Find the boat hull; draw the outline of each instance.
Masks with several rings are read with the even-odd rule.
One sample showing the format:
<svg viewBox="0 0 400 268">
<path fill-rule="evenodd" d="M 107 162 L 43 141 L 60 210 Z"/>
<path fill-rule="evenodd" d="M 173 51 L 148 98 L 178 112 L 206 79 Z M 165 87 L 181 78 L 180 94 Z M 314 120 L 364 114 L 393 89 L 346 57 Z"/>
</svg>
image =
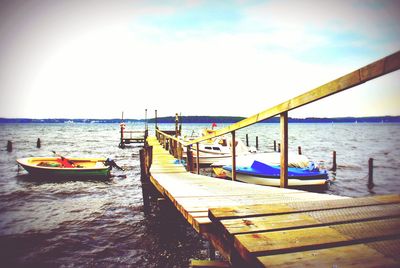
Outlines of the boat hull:
<svg viewBox="0 0 400 268">
<path fill-rule="evenodd" d="M 238 172 L 236 174 L 236 180 L 247 183 L 262 185 L 269 186 L 273 186 L 280 187 L 280 177 L 273 177 L 271 178 L 251 175 Z M 322 178 L 307 179 L 293 178 L 288 178 L 288 187 L 302 187 L 306 186 L 325 187 L 329 187 L 329 180 Z M 231 178 L 232 176 L 231 171 L 225 170 L 226 176 Z"/>
<path fill-rule="evenodd" d="M 105 179 L 110 177 L 110 167 L 104 165 L 105 159 L 81 159 L 74 158 L 70 159 L 80 167 L 74 167 L 68 168 L 62 167 L 42 166 L 38 166 L 39 163 L 47 163 L 52 164 L 57 163 L 57 158 L 23 158 L 21 159 L 17 159 L 17 163 L 21 166 L 32 176 L 36 178 L 51 179 L 78 179 L 82 180 L 87 179 Z"/>
</svg>

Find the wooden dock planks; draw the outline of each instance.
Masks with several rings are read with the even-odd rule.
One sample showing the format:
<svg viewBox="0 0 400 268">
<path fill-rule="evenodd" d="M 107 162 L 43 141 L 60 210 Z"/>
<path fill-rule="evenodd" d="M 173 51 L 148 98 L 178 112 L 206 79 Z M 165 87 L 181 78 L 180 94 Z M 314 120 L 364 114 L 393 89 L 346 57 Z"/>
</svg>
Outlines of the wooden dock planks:
<svg viewBox="0 0 400 268">
<path fill-rule="evenodd" d="M 369 197 L 315 202 L 298 202 L 270 205 L 240 206 L 232 208 L 217 208 L 209 210 L 209 214 L 217 230 L 230 246 L 239 253 L 242 258 L 256 267 L 290 267 L 297 266 L 318 267 L 322 266 L 355 267 L 361 266 L 372 267 L 378 263 L 392 267 L 400 265 L 400 260 L 394 256 L 400 252 L 400 244 L 398 240 L 400 236 L 400 195 L 395 195 Z M 386 252 L 381 252 L 380 247 L 389 248 Z"/>
<path fill-rule="evenodd" d="M 208 238 L 227 260 L 236 265 L 245 263 L 251 267 L 290 267 L 297 266 L 318 267 L 322 266 L 353 267 L 361 266 L 372 267 L 376 264 L 391 267 L 399 266 L 400 261 L 396 254 L 400 248 L 400 196 L 396 195 L 355 198 L 349 198 L 331 195 L 312 193 L 296 190 L 254 185 L 208 177 L 187 172 L 183 165 L 162 148 L 154 137 L 149 137 L 147 141 L 153 148 L 153 162 L 150 169 L 150 180 L 157 190 L 172 203 L 194 229 Z"/>
</svg>

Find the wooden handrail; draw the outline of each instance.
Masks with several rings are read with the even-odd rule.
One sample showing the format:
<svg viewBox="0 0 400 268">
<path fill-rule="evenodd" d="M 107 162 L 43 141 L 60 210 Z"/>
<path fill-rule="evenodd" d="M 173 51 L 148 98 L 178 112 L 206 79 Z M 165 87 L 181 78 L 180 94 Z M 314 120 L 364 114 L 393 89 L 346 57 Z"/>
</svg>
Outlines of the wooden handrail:
<svg viewBox="0 0 400 268">
<path fill-rule="evenodd" d="M 397 70 L 400 69 L 400 51 L 397 52 L 372 63 L 325 84 L 280 104 L 256 114 L 229 126 L 215 131 L 215 133 L 200 137 L 184 144 L 186 146 L 190 145 L 209 139 L 214 138 L 251 125 L 273 117 L 310 103 L 340 92 L 371 80 Z"/>
</svg>

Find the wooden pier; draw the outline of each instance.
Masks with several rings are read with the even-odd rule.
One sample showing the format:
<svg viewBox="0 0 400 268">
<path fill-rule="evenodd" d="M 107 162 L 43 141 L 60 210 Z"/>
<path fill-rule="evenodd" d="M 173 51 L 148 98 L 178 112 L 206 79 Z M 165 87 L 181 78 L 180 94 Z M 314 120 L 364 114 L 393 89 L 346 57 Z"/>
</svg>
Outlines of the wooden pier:
<svg viewBox="0 0 400 268">
<path fill-rule="evenodd" d="M 327 266 L 366 267 L 378 264 L 394 268 L 400 264 L 400 195 L 394 195 L 357 198 L 352 198 L 287 189 L 255 185 L 213 178 L 187 172 L 184 166 L 166 151 L 155 137 L 149 137 L 145 163 L 149 181 L 162 196 L 174 206 L 194 229 L 208 240 L 233 267 L 294 267 L 300 264 L 315 267 Z M 151 167 L 147 166 L 151 159 Z"/>
<path fill-rule="evenodd" d="M 300 266 L 315 267 L 400 267 L 400 195 L 393 195 L 352 198 L 296 190 L 287 188 L 288 128 L 288 111 L 360 84 L 393 71 L 400 69 L 400 51 L 288 101 L 225 128 L 218 130 L 214 134 L 202 137 L 186 143 L 156 128 L 156 137 L 150 136 L 141 152 L 141 177 L 143 185 L 143 196 L 146 208 L 151 188 L 172 205 L 198 233 L 210 241 L 231 267 L 296 267 Z M 280 114 L 281 122 L 281 188 L 247 184 L 235 181 L 234 174 L 232 180 L 222 180 L 201 175 L 188 172 L 181 161 L 183 145 L 190 151 L 191 146 L 204 140 L 227 134 L 232 134 L 232 144 L 235 144 L 235 131 L 242 128 L 269 118 Z M 232 153 L 232 166 L 235 171 L 235 151 L 233 146 Z M 208 262 L 206 267 L 214 267 Z"/>
</svg>

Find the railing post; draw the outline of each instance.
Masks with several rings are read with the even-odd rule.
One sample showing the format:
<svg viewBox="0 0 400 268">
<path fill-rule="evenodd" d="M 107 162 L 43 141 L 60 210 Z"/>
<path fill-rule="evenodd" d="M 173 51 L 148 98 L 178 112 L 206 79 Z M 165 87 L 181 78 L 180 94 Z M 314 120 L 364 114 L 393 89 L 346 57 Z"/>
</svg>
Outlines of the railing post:
<svg viewBox="0 0 400 268">
<path fill-rule="evenodd" d="M 191 145 L 187 146 L 187 167 L 189 172 L 193 172 L 193 153 L 191 149 Z"/>
<path fill-rule="evenodd" d="M 199 153 L 199 142 L 197 142 L 196 145 L 196 164 L 197 174 L 200 174 L 200 168 Z"/>
<path fill-rule="evenodd" d="M 231 132 L 232 136 L 232 146 L 231 144 L 232 152 L 232 180 L 235 181 L 236 179 L 236 144 L 235 131 L 233 131 Z"/>
<path fill-rule="evenodd" d="M 284 112 L 280 114 L 280 123 L 281 139 L 281 143 L 280 148 L 281 146 L 280 155 L 280 187 L 283 188 L 287 188 L 288 186 L 288 112 Z"/>
</svg>

